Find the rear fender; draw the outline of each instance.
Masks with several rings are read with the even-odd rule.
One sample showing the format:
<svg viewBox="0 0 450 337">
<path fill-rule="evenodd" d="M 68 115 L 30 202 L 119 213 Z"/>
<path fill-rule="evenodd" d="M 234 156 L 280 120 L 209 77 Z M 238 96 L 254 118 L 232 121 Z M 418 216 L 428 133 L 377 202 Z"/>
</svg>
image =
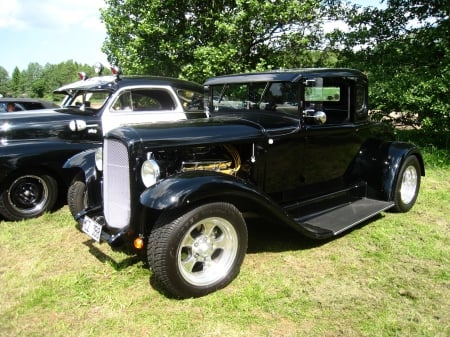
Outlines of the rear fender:
<svg viewBox="0 0 450 337">
<path fill-rule="evenodd" d="M 421 175 L 425 177 L 425 170 L 423 158 L 419 149 L 415 146 L 409 143 L 397 142 L 392 142 L 387 149 L 387 153 L 385 159 L 386 166 L 383 172 L 383 191 L 385 200 L 390 201 L 394 200 L 395 187 L 397 182 L 399 170 L 400 170 L 402 165 L 406 158 L 412 155 L 416 156 L 419 162 L 421 169 Z"/>
</svg>

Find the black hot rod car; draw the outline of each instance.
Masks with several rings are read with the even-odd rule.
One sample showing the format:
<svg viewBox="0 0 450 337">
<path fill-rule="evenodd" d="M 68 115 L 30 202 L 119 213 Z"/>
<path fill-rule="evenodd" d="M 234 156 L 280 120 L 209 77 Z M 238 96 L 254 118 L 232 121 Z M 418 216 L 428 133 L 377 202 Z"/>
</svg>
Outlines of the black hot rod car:
<svg viewBox="0 0 450 337">
<path fill-rule="evenodd" d="M 407 212 L 415 203 L 424 169 L 424 163 L 419 149 L 409 143 L 395 142 L 391 132 L 380 124 L 369 120 L 367 105 L 367 79 L 360 71 L 348 69 L 301 69 L 281 71 L 231 75 L 212 78 L 204 82 L 205 96 L 208 118 L 150 125 L 129 125 L 112 130 L 105 135 L 103 149 L 96 154 L 96 168 L 87 164 L 94 153 L 80 154 L 66 163 L 67 167 L 80 165 L 85 170 L 87 186 L 86 202 L 89 206 L 76 216 L 83 231 L 97 241 L 103 240 L 112 245 L 133 242 L 135 249 L 143 251 L 158 283 L 170 294 L 179 298 L 202 296 L 225 286 L 237 276 L 247 249 L 246 214 L 256 214 L 273 223 L 287 224 L 309 238 L 324 239 L 336 236 L 385 210 Z"/>
</svg>

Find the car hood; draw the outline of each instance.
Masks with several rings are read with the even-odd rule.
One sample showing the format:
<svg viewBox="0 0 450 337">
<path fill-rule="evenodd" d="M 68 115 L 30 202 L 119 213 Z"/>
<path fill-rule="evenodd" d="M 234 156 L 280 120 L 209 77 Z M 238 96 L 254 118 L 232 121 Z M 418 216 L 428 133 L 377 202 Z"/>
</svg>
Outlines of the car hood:
<svg viewBox="0 0 450 337">
<path fill-rule="evenodd" d="M 165 123 L 130 125 L 118 128 L 106 133 L 105 138 L 116 138 L 128 143 L 144 142 L 146 147 L 154 149 L 181 146 L 202 145 L 214 143 L 240 142 L 243 141 L 260 141 L 270 137 L 276 137 L 296 132 L 299 128 L 299 120 L 293 116 L 267 114 L 259 113 L 248 113 L 217 116 L 206 118 Z"/>
<path fill-rule="evenodd" d="M 88 115 L 84 112 L 78 109 L 65 109 L 48 109 L 9 113 L 0 114 L 0 137 L 3 143 L 10 140 L 33 139 L 58 137 L 64 139 L 73 139 L 79 138 L 81 132 L 72 132 L 69 126 L 70 121 L 79 120 L 83 120 L 91 124 L 97 121 L 98 117 Z"/>
</svg>

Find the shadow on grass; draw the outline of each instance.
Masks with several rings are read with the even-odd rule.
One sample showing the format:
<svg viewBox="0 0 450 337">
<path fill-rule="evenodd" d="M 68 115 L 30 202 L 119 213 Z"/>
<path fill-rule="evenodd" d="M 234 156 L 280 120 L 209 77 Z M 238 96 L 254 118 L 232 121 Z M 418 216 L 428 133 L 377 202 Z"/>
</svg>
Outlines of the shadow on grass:
<svg viewBox="0 0 450 337">
<path fill-rule="evenodd" d="M 103 263 L 107 263 L 112 266 L 113 269 L 117 271 L 121 271 L 142 261 L 142 257 L 130 251 L 127 247 L 123 247 L 115 250 L 117 250 L 124 253 L 128 255 L 124 260 L 118 261 L 114 259 L 110 256 L 101 251 L 99 248 L 94 245 L 95 240 L 88 240 L 82 243 L 89 248 L 89 252 L 101 262 Z"/>
<path fill-rule="evenodd" d="M 246 219 L 248 228 L 248 235 L 249 239 L 248 244 L 247 254 L 256 254 L 266 252 L 283 252 L 293 250 L 306 250 L 319 247 L 331 241 L 339 239 L 341 237 L 372 223 L 384 216 L 383 214 L 378 214 L 372 218 L 335 237 L 324 240 L 316 240 L 308 238 L 291 228 L 272 223 L 259 219 Z M 143 261 L 142 268 L 146 269 L 150 269 L 149 286 L 163 296 L 169 299 L 181 299 L 168 292 L 165 288 L 157 279 L 149 267 L 144 256 L 136 255 L 134 251 L 128 247 L 110 248 L 127 254 L 128 256 L 120 261 L 116 260 L 103 252 L 95 245 L 93 240 L 87 240 L 82 243 L 88 248 L 90 253 L 98 259 L 102 263 L 108 263 L 115 271 L 121 271 Z"/>
<path fill-rule="evenodd" d="M 247 254 L 255 254 L 263 252 L 281 252 L 293 250 L 297 250 L 310 249 L 321 245 L 328 241 L 320 240 L 315 240 L 308 238 L 291 228 L 286 226 L 268 222 L 262 219 L 253 218 L 251 219 L 246 219 L 248 230 L 248 245 Z"/>
<path fill-rule="evenodd" d="M 248 245 L 247 254 L 256 254 L 266 252 L 280 252 L 301 250 L 305 250 L 319 247 L 361 228 L 383 217 L 383 214 L 379 214 L 350 229 L 335 237 L 323 240 L 317 240 L 306 237 L 293 229 L 283 225 L 276 224 L 257 218 L 246 219 L 248 230 Z M 88 247 L 90 253 L 101 262 L 110 264 L 114 270 L 119 271 L 123 270 L 140 262 L 143 262 L 143 268 L 149 268 L 145 256 L 141 255 L 137 255 L 135 250 L 126 245 L 119 247 L 109 247 L 107 248 L 129 255 L 124 259 L 119 261 L 106 254 L 95 245 L 93 240 L 88 240 L 82 243 Z"/>
<path fill-rule="evenodd" d="M 292 228 L 282 225 L 267 222 L 267 221 L 255 219 L 247 219 L 248 233 L 249 240 L 247 254 L 255 254 L 263 252 L 280 252 L 300 250 L 305 250 L 319 247 L 326 244 L 331 241 L 336 240 L 354 231 L 357 231 L 365 226 L 375 222 L 385 215 L 381 213 L 361 223 L 334 237 L 328 239 L 318 240 L 306 237 Z"/>
</svg>

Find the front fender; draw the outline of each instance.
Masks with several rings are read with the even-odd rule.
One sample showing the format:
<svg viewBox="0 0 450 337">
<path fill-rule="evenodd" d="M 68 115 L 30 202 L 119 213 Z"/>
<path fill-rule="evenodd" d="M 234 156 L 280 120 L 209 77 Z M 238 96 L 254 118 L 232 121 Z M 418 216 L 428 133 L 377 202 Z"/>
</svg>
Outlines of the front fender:
<svg viewBox="0 0 450 337">
<path fill-rule="evenodd" d="M 167 178 L 152 186 L 143 192 L 140 197 L 141 204 L 147 207 L 158 210 L 171 209 L 180 208 L 190 204 L 194 204 L 203 200 L 218 198 L 225 201 L 228 200 L 255 199 L 264 198 L 262 194 L 256 190 L 254 186 L 240 179 L 230 175 L 209 171 L 197 171 L 193 172 L 183 173 Z"/>
<path fill-rule="evenodd" d="M 97 174 L 95 164 L 95 153 L 97 150 L 97 148 L 93 148 L 79 153 L 71 157 L 64 163 L 63 168 L 66 169 L 71 169 L 76 168 L 80 169 L 84 172 L 85 178 L 86 183 L 97 179 Z"/>
<path fill-rule="evenodd" d="M 386 165 L 383 174 L 383 188 L 384 196 L 385 200 L 390 201 L 394 199 L 395 187 L 397 182 L 398 176 L 399 171 L 405 159 L 410 156 L 413 155 L 417 157 L 419 161 L 421 168 L 421 175 L 424 176 L 425 174 L 425 170 L 423 158 L 419 149 L 415 146 L 409 143 L 399 142 L 392 142 L 388 147 L 386 156 L 385 161 Z"/>
<path fill-rule="evenodd" d="M 84 182 L 86 185 L 86 191 L 87 195 L 88 203 L 90 207 L 102 207 L 102 176 L 96 168 L 95 163 L 95 153 L 98 148 L 94 148 L 82 152 L 77 154 L 70 158 L 66 161 L 63 167 L 65 169 L 75 169 L 82 170 L 84 174 Z"/>
</svg>

